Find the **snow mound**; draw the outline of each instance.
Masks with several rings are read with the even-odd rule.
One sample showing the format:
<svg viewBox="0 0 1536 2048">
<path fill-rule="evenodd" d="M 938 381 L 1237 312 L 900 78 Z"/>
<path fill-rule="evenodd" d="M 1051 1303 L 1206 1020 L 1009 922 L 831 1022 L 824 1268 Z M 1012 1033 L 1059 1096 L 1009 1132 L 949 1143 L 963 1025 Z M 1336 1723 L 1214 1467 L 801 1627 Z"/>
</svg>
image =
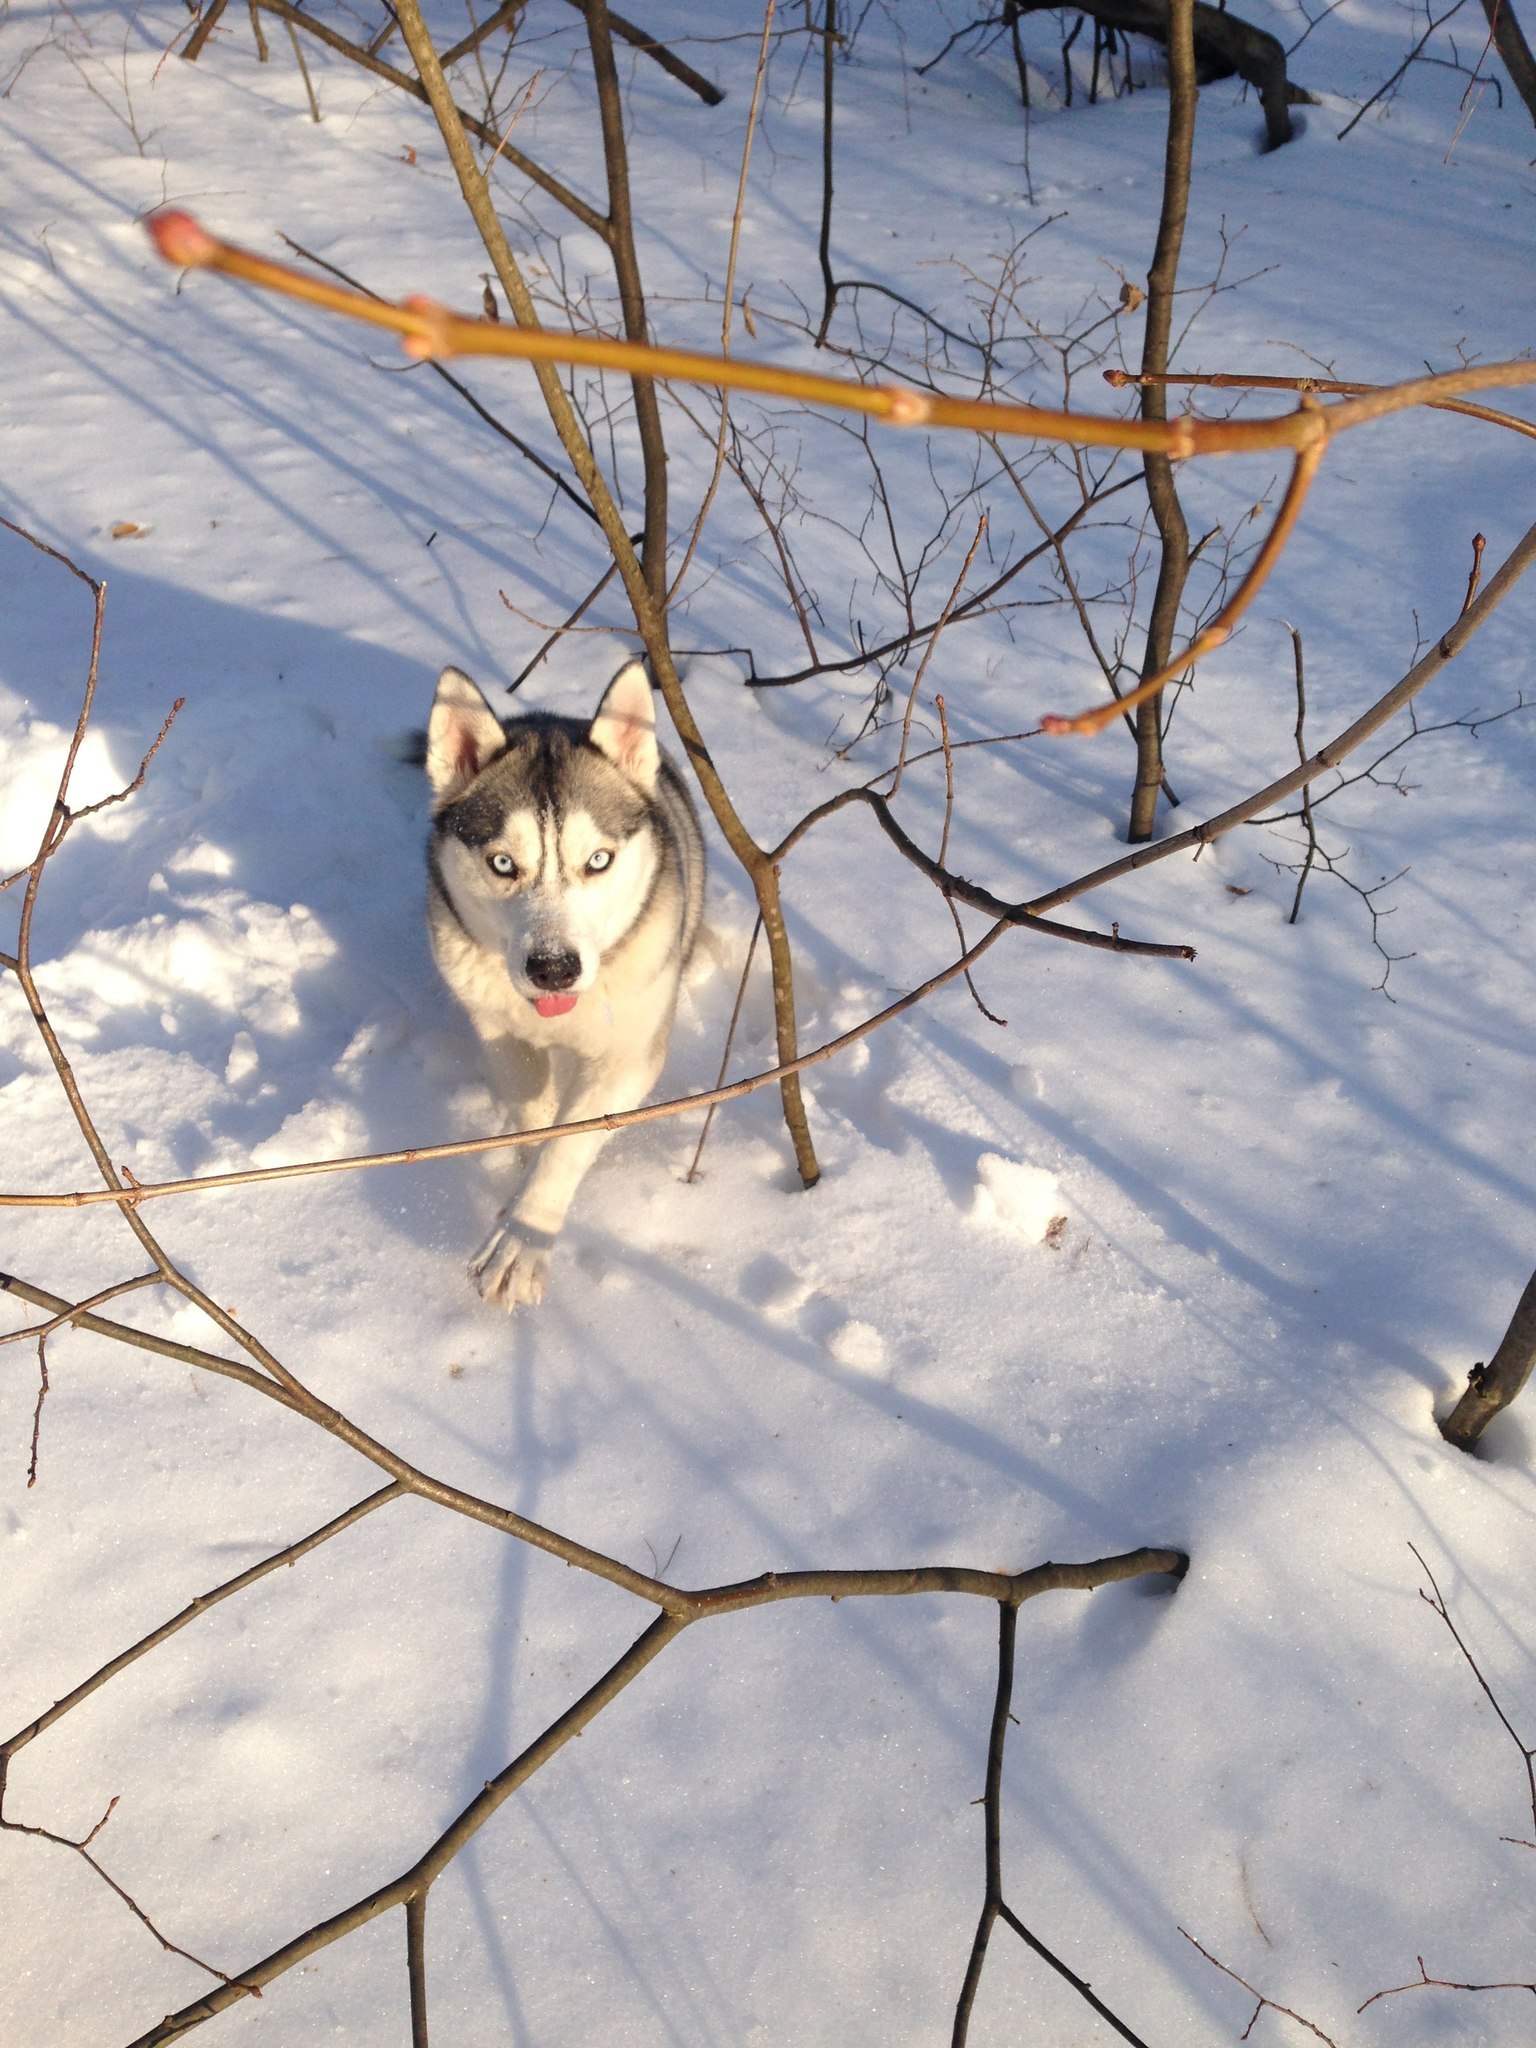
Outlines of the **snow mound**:
<svg viewBox="0 0 1536 2048">
<path fill-rule="evenodd" d="M 856 1319 L 849 1319 L 836 1328 L 827 1339 L 827 1349 L 836 1362 L 851 1370 L 876 1371 L 885 1361 L 885 1342 L 879 1331 L 870 1323 Z"/>
<path fill-rule="evenodd" d="M 350 1104 L 318 1099 L 289 1117 L 273 1135 L 250 1149 L 251 1164 L 261 1168 L 295 1164 L 313 1158 L 335 1158 L 363 1152 L 367 1144 L 367 1126 L 360 1112 Z"/>
<path fill-rule="evenodd" d="M 1016 1162 L 996 1153 L 985 1153 L 978 1160 L 972 1214 L 977 1221 L 1000 1226 L 1034 1245 L 1044 1242 L 1053 1222 L 1063 1213 L 1057 1176 L 1048 1170 Z"/>
</svg>

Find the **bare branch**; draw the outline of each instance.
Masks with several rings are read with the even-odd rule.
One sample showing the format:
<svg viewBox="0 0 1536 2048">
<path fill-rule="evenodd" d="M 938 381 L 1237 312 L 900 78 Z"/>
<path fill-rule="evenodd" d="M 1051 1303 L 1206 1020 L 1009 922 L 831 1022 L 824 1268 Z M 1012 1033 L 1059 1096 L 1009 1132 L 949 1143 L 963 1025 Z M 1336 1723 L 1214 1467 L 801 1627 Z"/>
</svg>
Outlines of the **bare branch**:
<svg viewBox="0 0 1536 2048">
<path fill-rule="evenodd" d="M 728 1024 L 716 1084 L 717 1088 L 723 1084 L 744 1000 L 751 968 L 762 927 L 760 916 L 755 920 L 743 964 L 735 999 Z M 712 1102 L 708 1107 L 694 1154 L 684 1180 L 691 1184 L 699 1178 L 699 1165 L 718 1105 Z"/>
<path fill-rule="evenodd" d="M 1017 1604 L 1004 1601 L 999 1606 L 998 1678 L 989 1739 L 984 1797 L 985 1897 L 956 2009 L 951 2048 L 965 2048 L 971 2016 L 992 1929 L 999 1917 L 1013 1929 L 1031 1950 L 1063 1977 L 1121 2038 L 1138 2048 L 1148 2045 L 1095 1994 L 1091 1986 L 1042 1943 L 1008 1906 L 1003 1894 L 1001 1863 L 1001 1796 L 1003 1757 L 1011 1706 L 1017 1614 Z"/>
<path fill-rule="evenodd" d="M 1410 1542 L 1409 1547 L 1429 1581 L 1432 1590 L 1429 1595 L 1420 1590 L 1420 1597 L 1440 1617 L 1501 1724 L 1520 1753 L 1526 1774 L 1528 1795 L 1531 1808 L 1533 1833 L 1536 1834 L 1536 1746 L 1526 1744 L 1513 1725 L 1453 1620 L 1435 1576 L 1417 1547 Z M 1534 1280 L 1528 1294 L 1536 1289 Z"/>
<path fill-rule="evenodd" d="M 687 1606 L 658 1616 L 621 1657 L 570 1707 L 492 1780 L 410 1868 L 346 1908 L 318 1922 L 242 1973 L 241 1979 L 191 2003 L 136 2038 L 130 2048 L 155 2048 L 226 2009 L 245 1989 L 265 1985 L 306 1958 L 396 1906 L 421 1895 L 507 1799 L 601 1712 L 690 1622 L 782 1599 L 896 1595 L 944 1590 L 977 1593 L 1000 1602 L 1007 1612 L 1040 1593 L 1063 1588 L 1085 1589 L 1154 1572 L 1181 1576 L 1188 1564 L 1181 1552 L 1144 1550 L 1083 1565 L 1047 1564 L 1013 1576 L 937 1566 L 897 1572 L 825 1572 L 769 1574 L 750 1582 L 682 1596 Z"/>
<path fill-rule="evenodd" d="M 27 1486 L 29 1490 L 35 1485 L 38 1471 L 41 1420 L 44 1403 L 49 1389 L 49 1380 L 46 1352 L 46 1334 L 39 1334 L 37 1338 L 37 1354 L 39 1370 L 39 1387 L 34 1410 L 27 1478 Z"/>
<path fill-rule="evenodd" d="M 1505 1990 L 1526 1990 L 1536 1996 L 1536 1982 L 1522 1980 L 1486 1982 L 1468 1982 L 1431 1977 L 1426 1970 L 1423 1957 L 1416 1957 L 1420 1971 L 1420 1978 L 1405 1984 L 1380 1990 L 1365 2001 L 1356 2011 L 1362 2012 L 1377 2001 L 1421 1988 L 1442 1988 L 1470 1992 L 1481 1992 Z"/>
<path fill-rule="evenodd" d="M 460 110 L 459 118 L 465 128 L 499 157 L 503 157 L 595 234 L 607 242 L 611 229 L 605 216 L 511 143 L 508 136 Z M 288 23 L 291 32 L 299 28 L 342 56 L 425 104 L 430 96 L 421 81 L 346 38 L 286 0 L 255 0 L 256 6 Z M 183 55 L 196 56 L 190 44 Z"/>
<path fill-rule="evenodd" d="M 1440 1426 L 1446 1440 L 1464 1451 L 1473 1448 L 1492 1419 L 1516 1398 L 1527 1383 L 1536 1362 L 1536 1274 L 1532 1275 L 1524 1290 L 1498 1349 L 1486 1364 L 1480 1362 L 1472 1368 L 1466 1388 L 1453 1411 Z"/>
<path fill-rule="evenodd" d="M 74 1851 L 135 1916 L 166 1952 L 179 1956 L 220 1981 L 225 2004 L 246 1996 L 260 1996 L 260 1990 L 254 1983 L 235 1979 L 168 1938 L 133 1896 L 113 1878 L 90 1852 L 90 1845 L 105 1827 L 118 1803 L 118 1797 L 114 1796 L 102 1816 L 84 1839 L 77 1840 L 40 1826 L 17 1821 L 0 1814 L 0 1830 L 31 1836 Z"/>
<path fill-rule="evenodd" d="M 1336 2044 L 1322 2030 L 1299 2014 L 1267 1997 L 1208 1951 L 1193 1935 L 1180 1926 L 1178 1931 L 1214 1967 L 1237 1983 L 1257 2002 L 1255 2012 L 1242 2038 L 1246 2039 L 1255 2021 L 1263 2010 L 1268 2009 L 1293 2020 L 1331 2048 L 1336 2048 Z"/>
<path fill-rule="evenodd" d="M 203 1613 L 281 1567 L 292 1564 L 386 1503 L 403 1496 L 408 1490 L 400 1481 L 392 1481 L 307 1535 L 190 1602 L 183 1610 L 110 1660 L 0 1745 L 0 1795 L 12 1756 L 119 1673 L 191 1623 Z"/>
<path fill-rule="evenodd" d="M 1401 680 L 1331 742 L 1297 768 L 1201 824 L 1133 852 L 1034 900 L 1031 910 L 1044 913 L 1178 852 L 1201 848 L 1315 780 L 1321 771 L 1331 768 L 1379 730 L 1453 660 L 1536 560 L 1536 526 L 1531 526 L 1476 599 Z"/>
</svg>

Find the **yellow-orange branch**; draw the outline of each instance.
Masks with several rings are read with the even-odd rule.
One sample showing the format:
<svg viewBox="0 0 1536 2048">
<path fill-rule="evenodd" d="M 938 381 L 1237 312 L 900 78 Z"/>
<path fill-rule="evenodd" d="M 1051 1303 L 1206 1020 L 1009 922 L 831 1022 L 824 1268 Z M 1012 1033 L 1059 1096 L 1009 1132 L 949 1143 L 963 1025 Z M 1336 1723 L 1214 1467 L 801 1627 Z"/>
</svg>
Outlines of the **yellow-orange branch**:
<svg viewBox="0 0 1536 2048">
<path fill-rule="evenodd" d="M 1233 596 L 1190 644 L 1132 691 L 1075 716 L 1045 714 L 1040 721 L 1041 731 L 1054 734 L 1097 734 L 1130 709 L 1152 697 L 1178 675 L 1228 639 L 1238 619 L 1247 611 L 1288 541 L 1325 450 L 1325 440 L 1298 450 L 1287 489 L 1275 520 Z"/>
<path fill-rule="evenodd" d="M 1405 388 L 1353 380 L 1334 380 L 1311 376 L 1282 377 L 1276 375 L 1196 372 L 1138 373 L 1116 368 L 1103 372 L 1104 381 L 1115 389 L 1156 384 L 1168 387 L 1249 390 L 1337 395 L 1357 397 Z M 1536 423 L 1497 409 L 1451 398 L 1432 398 L 1421 401 L 1430 408 L 1502 426 L 1526 437 L 1536 439 Z M 1340 423 L 1335 417 L 1331 425 L 1336 430 Z"/>
<path fill-rule="evenodd" d="M 1114 419 L 1029 406 L 951 398 L 898 385 L 871 385 L 719 355 L 463 317 L 419 294 L 396 304 L 365 295 L 221 241 L 183 211 L 167 208 L 145 222 L 161 255 L 178 266 L 216 271 L 399 334 L 406 353 L 421 361 L 476 354 L 585 365 L 668 380 L 745 390 L 865 414 L 891 425 L 957 429 L 1159 453 L 1170 458 L 1290 450 L 1294 458 L 1291 480 L 1273 525 L 1232 599 L 1195 639 L 1129 695 L 1072 716 L 1048 714 L 1041 730 L 1058 734 L 1099 732 L 1225 641 L 1272 571 L 1292 532 L 1308 490 L 1334 434 L 1417 405 L 1453 410 L 1534 433 L 1527 424 L 1456 400 L 1459 393 L 1536 384 L 1536 360 L 1482 365 L 1380 388 L 1327 381 L 1197 376 L 1160 381 L 1298 391 L 1301 403 L 1291 412 L 1261 420 L 1208 420 L 1189 413 L 1169 421 Z M 1322 391 L 1351 394 L 1328 406 L 1318 402 Z M 1112 384 L 1148 381 L 1120 372 L 1110 372 Z"/>
<path fill-rule="evenodd" d="M 1178 460 L 1193 455 L 1306 447 L 1327 437 L 1320 411 L 1304 408 L 1264 421 L 1204 421 L 1188 416 L 1165 423 L 1097 417 L 1035 407 L 950 398 L 902 386 L 874 385 L 700 352 L 467 318 L 421 295 L 397 303 L 374 299 L 216 239 L 183 211 L 165 210 L 145 222 L 162 256 L 180 267 L 209 269 L 398 333 L 408 354 L 425 361 L 477 354 L 577 364 L 723 388 L 743 389 L 866 414 L 892 425 L 940 427 L 1059 440 L 1073 444 L 1155 450 Z"/>
</svg>

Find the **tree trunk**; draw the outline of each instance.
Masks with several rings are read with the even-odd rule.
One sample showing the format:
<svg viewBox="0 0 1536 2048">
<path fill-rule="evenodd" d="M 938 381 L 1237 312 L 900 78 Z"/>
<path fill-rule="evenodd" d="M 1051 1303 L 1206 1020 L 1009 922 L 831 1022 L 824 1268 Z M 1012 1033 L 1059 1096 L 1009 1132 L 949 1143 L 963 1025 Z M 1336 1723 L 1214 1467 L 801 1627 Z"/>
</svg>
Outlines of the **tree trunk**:
<svg viewBox="0 0 1536 2048">
<path fill-rule="evenodd" d="M 1513 9 L 1512 0 L 1482 0 L 1495 45 L 1512 82 L 1536 122 L 1536 61 Z"/>
<path fill-rule="evenodd" d="M 1149 280 L 1141 373 L 1159 376 L 1167 372 L 1174 294 L 1188 201 L 1197 91 L 1192 30 L 1193 0 L 1170 0 L 1169 25 L 1170 104 L 1161 217 Z M 1189 561 L 1188 531 L 1175 487 L 1172 464 L 1166 456 L 1148 453 L 1144 460 L 1149 501 L 1161 541 L 1159 569 L 1141 673 L 1144 680 L 1165 666 L 1171 653 Z M 1136 710 L 1137 765 L 1126 838 L 1133 844 L 1151 839 L 1162 778 L 1161 690 Z M 1142 418 L 1161 421 L 1167 418 L 1167 387 L 1157 384 L 1142 387 Z"/>
<path fill-rule="evenodd" d="M 1510 1404 L 1523 1389 L 1536 1363 L 1536 1273 L 1526 1286 L 1503 1339 L 1490 1362 L 1473 1366 L 1466 1389 L 1452 1412 L 1440 1426 L 1444 1439 L 1462 1450 L 1472 1449 L 1493 1417 Z"/>
</svg>

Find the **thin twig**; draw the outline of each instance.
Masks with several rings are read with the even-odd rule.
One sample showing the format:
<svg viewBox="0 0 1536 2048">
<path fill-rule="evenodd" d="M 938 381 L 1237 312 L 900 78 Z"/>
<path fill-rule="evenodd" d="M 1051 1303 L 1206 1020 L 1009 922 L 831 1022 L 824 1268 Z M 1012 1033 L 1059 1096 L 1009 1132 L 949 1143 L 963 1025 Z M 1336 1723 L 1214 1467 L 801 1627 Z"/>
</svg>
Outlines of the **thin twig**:
<svg viewBox="0 0 1536 2048">
<path fill-rule="evenodd" d="M 607 242 L 610 228 L 605 216 L 511 143 L 505 134 L 459 110 L 459 117 L 465 129 L 499 156 L 504 155 L 524 176 L 564 207 L 589 230 Z M 430 97 L 422 82 L 344 37 L 286 0 L 256 0 L 256 5 L 288 23 L 290 30 L 302 29 L 329 48 L 422 102 Z"/>
<path fill-rule="evenodd" d="M 246 1996 L 261 1997 L 260 1988 L 253 1982 L 236 1979 L 168 1938 L 132 1895 L 114 1878 L 90 1852 L 90 1845 L 105 1827 L 118 1803 L 118 1796 L 113 1796 L 102 1816 L 84 1839 L 77 1840 L 38 1825 L 24 1823 L 0 1815 L 0 1829 L 48 1841 L 76 1852 L 151 1934 L 164 1950 L 182 1958 L 220 1981 L 224 2006 Z"/>
<path fill-rule="evenodd" d="M 0 1334 L 0 1345 L 35 1339 L 44 1340 L 63 1326 L 73 1323 L 95 1307 L 131 1291 L 162 1283 L 164 1277 L 157 1268 L 154 1272 L 108 1286 L 80 1303 L 68 1307 L 41 1325 L 30 1325 L 17 1330 Z"/>
<path fill-rule="evenodd" d="M 1420 1588 L 1420 1597 L 1442 1620 L 1493 1710 L 1521 1756 L 1527 1780 L 1527 1789 L 1532 1815 L 1533 1836 L 1536 1836 L 1536 1747 L 1525 1743 L 1513 1725 L 1453 1620 L 1436 1578 L 1417 1546 L 1410 1542 L 1408 1546 L 1429 1581 L 1432 1592 L 1426 1595 Z"/>
<path fill-rule="evenodd" d="M 57 803 L 51 821 L 48 854 L 55 852 L 68 832 L 80 821 L 128 799 L 142 788 L 149 767 L 186 700 L 178 697 L 168 712 L 156 737 L 144 756 L 133 780 L 118 790 L 76 810 L 61 801 Z M 34 872 L 30 865 L 0 879 L 0 893 Z"/>
<path fill-rule="evenodd" d="M 302 1538 L 196 1598 L 176 1614 L 103 1665 L 0 1745 L 0 1789 L 12 1757 L 43 1732 L 122 1671 L 212 1608 L 281 1567 L 291 1565 L 384 1504 L 403 1496 L 408 1491 L 400 1481 L 392 1481 Z M 135 1337 L 141 1334 L 117 1325 L 117 1331 Z"/>
<path fill-rule="evenodd" d="M 954 771 L 946 702 L 943 693 L 936 693 L 935 706 L 939 716 L 946 789 L 945 808 L 937 864 L 941 869 L 945 866 L 954 802 Z M 1000 1028 L 1007 1028 L 1007 1020 L 995 1014 L 981 998 L 972 974 L 967 970 L 965 975 L 966 985 L 979 1011 L 992 1023 Z M 943 889 L 944 899 L 951 915 L 962 953 L 967 945 L 964 927 L 954 900 L 954 891 L 946 885 Z"/>
<path fill-rule="evenodd" d="M 405 1905 L 411 2034 L 412 2048 L 428 2048 L 428 2013 L 425 1968 L 425 1917 L 428 1888 L 425 1884 L 421 1890 L 407 1897 Z"/>
<path fill-rule="evenodd" d="M 1004 1748 L 1010 1715 L 1018 1610 L 1012 1604 L 999 1602 L 998 1674 L 988 1746 L 983 1802 L 984 1814 L 984 1899 L 957 2003 L 952 2034 L 952 2048 L 965 2048 L 971 2016 L 992 1930 L 1002 1905 L 1001 1853 L 1001 1789 Z"/>
<path fill-rule="evenodd" d="M 1536 1996 L 1536 1981 L 1512 1980 L 1489 1982 L 1472 1982 L 1442 1979 L 1428 1975 L 1422 1955 L 1416 1958 L 1420 1971 L 1420 1978 L 1401 1985 L 1385 1988 L 1373 1994 L 1356 2010 L 1361 2013 L 1377 2001 L 1421 1988 L 1442 1988 L 1470 1992 L 1498 1991 L 1507 1989 L 1526 1990 Z"/>
<path fill-rule="evenodd" d="M 754 922 L 727 1030 L 716 1083 L 717 1088 L 723 1084 L 743 1003 L 762 922 L 760 914 Z M 708 1107 L 694 1154 L 684 1179 L 688 1184 L 697 1181 L 700 1161 L 718 1105 L 712 1102 Z"/>
<path fill-rule="evenodd" d="M 949 620 L 950 627 L 981 614 L 992 599 L 1024 570 L 1047 553 L 1058 549 L 1097 504 L 1140 481 L 1138 472 L 1088 496 L 1059 527 L 1047 530 L 1045 539 L 1012 562 L 997 578 L 954 607 Z M 745 680 L 750 688 L 782 688 L 824 675 L 849 673 L 893 656 L 904 656 L 911 646 L 934 631 L 935 623 L 931 621 L 872 647 L 863 647 L 852 657 L 823 661 L 816 658 L 812 647 L 813 665 L 792 672 L 770 676 L 749 675 Z"/>
<path fill-rule="evenodd" d="M 1052 531 L 1001 445 L 994 440 L 990 444 L 1029 514 L 1046 537 L 1046 544 L 1055 555 L 1057 572 L 1077 618 L 1081 630 L 1113 697 L 1121 697 L 1120 671 L 1125 665 L 1118 655 L 1113 661 L 1102 649 L 1063 544 L 1071 526 Z M 1141 479 L 1131 475 L 1102 493 L 1097 490 L 1085 497 L 1077 517 L 1081 517 L 1098 500 Z M 1176 808 L 1179 802 L 1164 769 L 1161 792 L 1170 807 Z M 1132 713 L 1123 714 L 1127 730 L 1135 737 L 1136 725 Z"/>
<path fill-rule="evenodd" d="M 306 60 L 292 19 L 285 19 L 285 25 L 303 83 L 313 124 L 320 124 L 321 114 Z M 267 0 L 257 0 L 257 4 L 265 5 Z"/>
<path fill-rule="evenodd" d="M 1320 2028 L 1291 2009 L 1267 1997 L 1208 1951 L 1193 1935 L 1180 1926 L 1178 1932 L 1196 1948 L 1201 1955 L 1218 1970 L 1238 1984 L 1257 2002 L 1255 2011 L 1242 2037 L 1245 2041 L 1262 2010 L 1268 2009 L 1291 2019 L 1332 2048 L 1337 2046 Z"/>
<path fill-rule="evenodd" d="M 1308 878 L 1318 858 L 1319 846 L 1313 814 L 1310 782 L 1301 786 L 1301 817 L 1306 835 L 1306 853 L 1297 882 L 1288 922 L 1294 926 L 1298 921 L 1303 892 Z M 1305 740 L 1305 716 L 1306 710 L 1303 643 L 1300 630 L 1292 626 L 1287 628 L 1292 640 L 1297 707 L 1295 738 L 1299 761 L 1305 763 L 1307 759 Z"/>
<path fill-rule="evenodd" d="M 822 129 L 822 194 L 818 254 L 824 292 L 822 316 L 815 340 L 818 349 L 824 346 L 836 304 L 838 289 L 830 263 L 830 239 L 834 185 L 834 134 L 835 58 L 838 41 L 836 0 L 823 0 L 824 14 L 821 28 L 823 112 Z"/>
<path fill-rule="evenodd" d="M 1536 560 L 1536 525 L 1531 526 L 1477 598 L 1414 666 L 1361 716 L 1309 760 L 1238 803 L 1198 825 L 1136 850 L 1035 899 L 1030 907 L 1042 914 L 1178 852 L 1201 848 L 1299 790 L 1379 731 L 1453 660 Z"/>
<path fill-rule="evenodd" d="M 1003 1900 L 999 1906 L 999 1915 L 1028 1946 L 1062 1976 L 1107 2023 L 1118 2034 L 1135 2048 L 1147 2048 L 1147 2044 L 1127 2027 L 1093 1992 L 1091 1986 L 1042 1943 Z"/>
<path fill-rule="evenodd" d="M 77 823 L 82 819 L 127 800 L 142 788 L 149 768 L 186 701 L 185 697 L 177 697 L 166 715 L 154 740 L 146 752 L 132 781 L 117 791 L 90 804 L 73 811 L 71 815 L 71 823 Z"/>
<path fill-rule="evenodd" d="M 742 150 L 728 246 L 723 298 L 720 346 L 723 357 L 730 353 L 735 284 L 750 167 L 770 49 L 770 36 L 776 0 L 765 0 L 763 24 Z M 724 466 L 729 417 L 729 395 L 722 393 L 714 459 L 709 482 L 691 526 L 682 561 L 668 591 L 668 604 L 675 601 L 695 554 L 719 486 Z"/>
<path fill-rule="evenodd" d="M 474 393 L 439 362 L 433 359 L 428 366 L 466 402 L 481 420 L 511 445 L 550 481 L 555 488 L 587 518 L 596 521 L 597 516 L 591 505 L 554 466 L 487 409 Z M 304 260 L 329 273 L 359 293 L 385 304 L 380 295 L 327 260 L 308 250 L 281 232 L 277 238 Z"/>
<path fill-rule="evenodd" d="M 496 31 L 512 22 L 526 4 L 526 0 L 502 0 L 502 4 L 462 38 L 442 54 L 441 62 L 445 71 L 466 56 L 472 54 Z M 375 54 L 398 25 L 391 15 L 386 29 L 367 46 L 369 54 Z"/>
<path fill-rule="evenodd" d="M 931 632 L 909 691 L 902 723 L 900 745 L 890 787 L 886 794 L 887 799 L 893 799 L 899 791 L 904 772 L 914 709 L 921 686 L 936 647 L 959 600 L 960 592 L 988 526 L 988 516 L 984 510 L 979 517 L 975 533 L 945 605 Z"/>
<path fill-rule="evenodd" d="M 28 1490 L 32 1489 L 37 1480 L 40 1440 L 40 1430 L 43 1406 L 49 1389 L 49 1380 L 46 1352 L 47 1334 L 39 1334 L 37 1338 L 37 1352 L 39 1371 L 39 1386 L 33 1417 L 27 1480 Z"/>
<path fill-rule="evenodd" d="M 1413 64 L 1436 31 L 1459 12 L 1466 0 L 1453 0 L 1453 4 L 1440 16 L 1429 15 L 1426 30 L 1390 77 L 1366 100 L 1338 133 L 1336 139 L 1342 141 L 1348 136 L 1368 110 L 1388 95 Z"/>
<path fill-rule="evenodd" d="M 515 693 L 561 639 L 574 628 L 618 572 L 618 563 L 610 563 L 607 569 L 562 623 L 551 630 L 536 652 L 506 687 L 509 693 Z M 497 594 L 508 610 L 518 610 L 500 589 Z"/>
<path fill-rule="evenodd" d="M 1018 1602 L 1005 1600 L 999 1602 L 998 1676 L 989 1739 L 983 1802 L 985 1889 L 983 1905 L 956 2008 L 950 2048 L 965 2048 L 974 2003 L 993 1926 L 1001 1917 L 1036 1954 L 1068 1982 L 1097 2014 L 1132 2048 L 1147 2048 L 1147 2044 L 1097 1996 L 1090 1985 L 1041 1942 L 1009 1907 L 1003 1896 L 1001 1850 L 1001 1797 L 1004 1750 L 1011 1709 Z"/>
<path fill-rule="evenodd" d="M 727 95 L 723 90 L 694 70 L 648 32 L 610 10 L 608 18 L 613 32 L 652 59 L 658 66 L 691 90 L 710 107 L 721 104 Z M 583 0 L 567 0 L 569 4 L 581 11 Z"/>
<path fill-rule="evenodd" d="M 1269 577 L 1291 536 L 1325 451 L 1325 440 L 1298 450 L 1279 510 L 1235 592 L 1224 602 L 1215 617 L 1184 647 L 1143 679 L 1137 687 L 1111 702 L 1073 715 L 1047 714 L 1041 720 L 1042 730 L 1054 734 L 1097 734 L 1122 714 L 1154 699 L 1169 682 L 1227 641 Z"/>
</svg>

